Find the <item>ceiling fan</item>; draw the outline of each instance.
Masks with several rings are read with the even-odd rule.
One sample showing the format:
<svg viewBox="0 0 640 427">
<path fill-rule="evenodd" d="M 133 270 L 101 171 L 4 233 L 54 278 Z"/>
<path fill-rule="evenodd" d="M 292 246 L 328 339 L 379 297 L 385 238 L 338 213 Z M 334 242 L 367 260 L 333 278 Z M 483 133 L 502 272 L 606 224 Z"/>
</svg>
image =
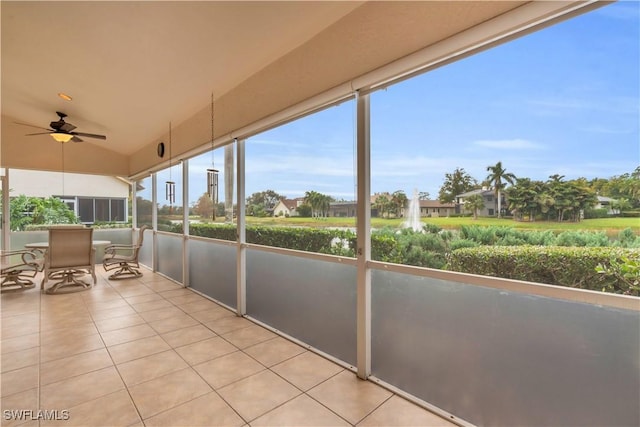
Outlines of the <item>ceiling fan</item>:
<svg viewBox="0 0 640 427">
<path fill-rule="evenodd" d="M 24 136 L 29 136 L 47 134 L 51 135 L 53 139 L 59 142 L 67 142 L 71 141 L 76 142 L 80 142 L 84 141 L 78 136 L 107 140 L 105 135 L 94 134 L 81 132 L 75 132 L 76 126 L 70 123 L 65 122 L 64 118 L 68 115 L 60 111 L 55 113 L 59 116 L 59 120 L 50 122 L 50 129 L 45 128 L 24 123 L 15 122 L 18 124 L 46 130 L 48 132 L 43 132 L 27 134 Z"/>
</svg>

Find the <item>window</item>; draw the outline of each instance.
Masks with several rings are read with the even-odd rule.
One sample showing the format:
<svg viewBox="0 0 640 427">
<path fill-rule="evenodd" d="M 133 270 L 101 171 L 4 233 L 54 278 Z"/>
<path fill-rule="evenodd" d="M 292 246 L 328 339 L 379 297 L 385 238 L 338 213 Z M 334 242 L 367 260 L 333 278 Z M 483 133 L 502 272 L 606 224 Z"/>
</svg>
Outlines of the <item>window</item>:
<svg viewBox="0 0 640 427">
<path fill-rule="evenodd" d="M 157 181 L 156 198 L 158 206 L 157 215 L 157 230 L 178 233 L 182 233 L 183 215 L 183 199 L 182 192 L 183 188 L 182 181 L 182 162 L 157 172 Z"/>
<path fill-rule="evenodd" d="M 95 199 L 94 203 L 95 209 L 95 222 L 110 222 L 110 203 L 109 199 Z"/>
<path fill-rule="evenodd" d="M 136 182 L 136 206 L 137 226 L 141 227 L 144 225 L 152 226 L 152 212 L 153 208 L 152 195 L 152 180 L 150 176 Z"/>
<path fill-rule="evenodd" d="M 353 256 L 353 250 L 347 247 L 351 236 L 343 237 L 347 233 L 354 233 L 355 222 L 355 190 L 354 101 L 349 100 L 256 135 L 246 140 L 246 218 L 247 228 L 259 229 L 272 224 L 277 226 L 277 238 L 267 240 L 259 233 L 247 233 L 247 242 L 265 244 L 293 249 Z M 306 235 L 313 235 L 316 228 L 326 228 L 328 221 L 342 230 L 334 230 L 336 237 L 332 242 L 315 239 L 312 245 Z M 265 219 L 274 216 L 274 210 L 280 201 L 290 205 L 302 202 L 292 215 Z M 341 220 L 330 220 L 338 216 Z"/>
<path fill-rule="evenodd" d="M 126 205 L 125 200 L 121 199 L 110 199 L 110 209 L 111 207 L 110 215 L 111 221 L 116 222 L 126 222 L 127 218 L 125 206 Z"/>
<path fill-rule="evenodd" d="M 95 218 L 94 213 L 94 204 L 92 198 L 78 198 L 78 215 L 81 222 L 86 223 L 93 223 Z"/>
<path fill-rule="evenodd" d="M 192 235 L 219 238 L 225 240 L 235 240 L 236 233 L 229 230 L 236 228 L 237 218 L 237 206 L 234 199 L 237 186 L 235 172 L 235 144 L 233 143 L 204 153 L 189 160 L 189 198 L 190 226 L 189 233 Z"/>
<path fill-rule="evenodd" d="M 127 218 L 126 213 L 126 199 L 96 198 L 77 197 L 77 203 L 78 209 L 77 214 L 81 222 L 90 224 L 98 222 L 126 222 Z M 64 201 L 73 211 L 76 203 L 76 198 L 71 199 L 65 198 Z"/>
</svg>

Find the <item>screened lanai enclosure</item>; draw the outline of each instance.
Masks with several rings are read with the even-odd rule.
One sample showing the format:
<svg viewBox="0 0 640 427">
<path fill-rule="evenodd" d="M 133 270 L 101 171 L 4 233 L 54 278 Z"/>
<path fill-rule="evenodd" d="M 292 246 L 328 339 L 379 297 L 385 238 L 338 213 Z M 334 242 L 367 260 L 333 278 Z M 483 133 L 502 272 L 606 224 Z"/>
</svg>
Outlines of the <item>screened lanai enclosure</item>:
<svg viewBox="0 0 640 427">
<path fill-rule="evenodd" d="M 101 204 L 118 213 L 122 203 L 131 219 L 120 228 L 96 228 L 94 238 L 119 243 L 131 243 L 137 229 L 149 224 L 139 258 L 144 267 L 220 304 L 236 313 L 357 373 L 358 378 L 379 384 L 457 425 L 539 425 L 623 426 L 640 425 L 640 304 L 637 297 L 406 265 L 382 260 L 378 240 L 372 238 L 372 197 L 385 176 L 391 176 L 415 186 L 412 168 L 437 168 L 437 162 L 420 163 L 447 147 L 446 129 L 465 127 L 467 113 L 475 98 L 473 87 L 483 84 L 500 88 L 504 77 L 492 69 L 471 77 L 456 67 L 460 64 L 537 34 L 552 24 L 562 25 L 604 4 L 588 2 L 514 2 L 513 6 L 468 23 L 468 29 L 444 37 L 434 45 L 413 46 L 396 58 L 366 64 L 375 47 L 356 45 L 345 68 L 349 72 L 332 75 L 325 67 L 318 85 L 300 90 L 301 95 L 288 98 L 286 83 L 291 74 L 275 75 L 291 64 L 309 60 L 304 43 L 255 81 L 250 78 L 218 98 L 207 94 L 206 106 L 190 118 L 134 152 L 121 151 L 125 171 L 107 172 L 96 166 L 95 175 L 126 177 L 127 196 L 96 195 L 97 199 L 119 200 Z M 282 240 L 268 221 L 248 209 L 247 201 L 253 194 L 272 188 L 302 198 L 310 189 L 335 194 L 335 199 L 355 205 L 354 225 L 339 231 L 351 233 L 327 252 L 314 247 L 304 228 L 292 221 L 288 228 L 309 246 Z M 46 231 L 11 231 L 9 190 L 17 184 L 23 170 L 38 170 L 39 158 L 32 165 L 15 154 L 18 145 L 10 145 L 2 165 L 2 249 L 18 249 L 31 242 L 46 240 Z M 348 39 L 349 20 L 317 40 L 312 50 L 323 57 L 338 40 Z M 465 105 L 448 105 L 444 97 L 431 96 L 444 85 L 444 92 L 468 84 Z M 405 18 L 409 4 L 397 9 L 384 2 L 363 3 L 380 20 L 385 8 Z M 416 126 L 427 130 L 408 148 L 396 141 L 413 137 L 403 132 Z M 284 95 L 271 105 L 257 98 L 271 95 L 273 81 Z M 15 133 L 3 127 L 3 145 Z M 167 149 L 160 158 L 157 146 L 161 140 Z M 491 116 L 499 126 L 501 111 Z M 482 1 L 470 9 L 480 13 Z M 321 227 L 323 217 L 314 218 Z"/>
</svg>

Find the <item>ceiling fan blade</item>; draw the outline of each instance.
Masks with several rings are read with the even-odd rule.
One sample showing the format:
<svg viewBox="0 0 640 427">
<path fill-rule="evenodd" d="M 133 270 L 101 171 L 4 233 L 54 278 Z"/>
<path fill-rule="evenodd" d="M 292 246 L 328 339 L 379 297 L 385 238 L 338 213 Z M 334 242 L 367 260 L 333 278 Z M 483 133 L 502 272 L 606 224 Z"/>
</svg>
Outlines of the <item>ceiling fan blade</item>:
<svg viewBox="0 0 640 427">
<path fill-rule="evenodd" d="M 106 136 L 104 135 L 93 134 L 81 132 L 69 132 L 70 134 L 75 135 L 82 136 L 86 137 L 99 139 L 106 140 Z"/>
<path fill-rule="evenodd" d="M 54 130 L 46 128 L 45 128 L 38 126 L 25 123 L 18 122 L 14 122 L 15 124 L 19 124 L 20 125 L 32 127 L 45 130 L 52 131 Z"/>
<path fill-rule="evenodd" d="M 70 123 L 65 123 L 58 129 L 64 132 L 70 132 L 77 128 L 76 127 L 76 126 Z"/>
<path fill-rule="evenodd" d="M 72 136 L 74 137 L 70 140 L 73 142 L 83 142 L 83 140 L 82 139 L 77 137 L 78 136 Z"/>
<path fill-rule="evenodd" d="M 41 132 L 39 133 L 35 133 L 27 134 L 24 136 L 29 136 L 40 135 L 49 134 L 52 132 Z"/>
</svg>

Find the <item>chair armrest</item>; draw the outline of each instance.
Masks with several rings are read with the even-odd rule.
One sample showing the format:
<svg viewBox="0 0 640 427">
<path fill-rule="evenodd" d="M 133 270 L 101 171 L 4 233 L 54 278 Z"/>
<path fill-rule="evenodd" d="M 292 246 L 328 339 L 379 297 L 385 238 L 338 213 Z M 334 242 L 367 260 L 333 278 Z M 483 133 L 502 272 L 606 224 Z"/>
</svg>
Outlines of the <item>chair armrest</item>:
<svg viewBox="0 0 640 427">
<path fill-rule="evenodd" d="M 20 255 L 23 260 L 28 257 L 35 258 L 39 257 L 44 255 L 44 251 L 41 249 L 34 248 L 32 249 L 24 249 L 9 251 L 0 251 L 0 257 L 7 257 L 11 256 Z"/>
<path fill-rule="evenodd" d="M 44 252 L 40 249 L 21 249 L 23 250 L 6 251 L 0 252 L 0 257 L 4 257 L 15 256 L 20 255 L 21 261 L 22 259 L 22 264 L 15 265 L 11 267 L 30 266 L 38 271 L 42 271 L 44 264 L 44 257 L 43 259 Z"/>
<path fill-rule="evenodd" d="M 104 249 L 115 248 L 134 248 L 136 245 L 115 244 L 114 244 L 104 247 L 106 248 Z"/>
<path fill-rule="evenodd" d="M 113 244 L 115 245 L 110 245 L 106 247 L 105 247 L 104 251 L 105 255 L 110 254 L 114 254 L 118 251 L 133 251 L 137 248 L 135 245 L 131 245 Z"/>
</svg>

